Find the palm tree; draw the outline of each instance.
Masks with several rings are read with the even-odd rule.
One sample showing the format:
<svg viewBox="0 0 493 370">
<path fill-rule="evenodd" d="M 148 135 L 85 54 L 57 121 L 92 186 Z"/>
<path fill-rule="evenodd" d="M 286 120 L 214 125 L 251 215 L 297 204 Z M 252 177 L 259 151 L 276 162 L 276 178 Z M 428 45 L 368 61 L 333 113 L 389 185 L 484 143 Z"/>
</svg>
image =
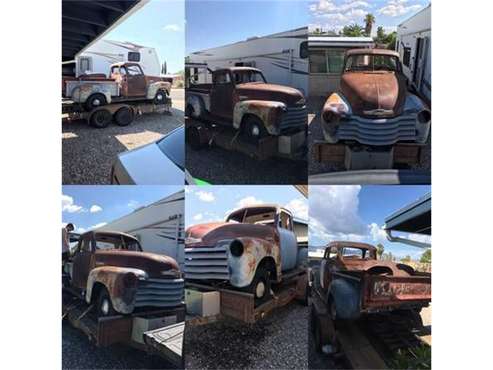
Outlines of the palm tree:
<svg viewBox="0 0 493 370">
<path fill-rule="evenodd" d="M 354 24 L 346 25 L 340 33 L 344 36 L 349 37 L 358 37 L 362 35 L 363 29 L 361 26 L 355 23 Z"/>
<path fill-rule="evenodd" d="M 369 13 L 365 16 L 365 32 L 366 36 L 371 36 L 372 27 L 375 22 L 375 18 L 373 14 Z"/>
</svg>

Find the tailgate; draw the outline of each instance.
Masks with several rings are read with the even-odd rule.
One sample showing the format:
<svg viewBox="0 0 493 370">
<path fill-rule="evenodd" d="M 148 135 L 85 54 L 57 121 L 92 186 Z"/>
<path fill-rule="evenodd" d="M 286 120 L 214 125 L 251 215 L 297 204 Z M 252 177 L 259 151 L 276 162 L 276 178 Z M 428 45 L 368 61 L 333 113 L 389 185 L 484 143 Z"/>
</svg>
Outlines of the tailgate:
<svg viewBox="0 0 493 370">
<path fill-rule="evenodd" d="M 169 326 L 145 332 L 144 335 L 144 341 L 151 352 L 157 354 L 173 363 L 177 368 L 183 368 L 183 338 L 185 326 L 185 322 L 181 322 Z"/>
<path fill-rule="evenodd" d="M 399 305 L 409 303 L 429 303 L 431 300 L 431 277 L 425 276 L 399 277 L 387 276 L 368 276 L 365 280 L 363 296 L 363 308 L 382 307 Z"/>
</svg>

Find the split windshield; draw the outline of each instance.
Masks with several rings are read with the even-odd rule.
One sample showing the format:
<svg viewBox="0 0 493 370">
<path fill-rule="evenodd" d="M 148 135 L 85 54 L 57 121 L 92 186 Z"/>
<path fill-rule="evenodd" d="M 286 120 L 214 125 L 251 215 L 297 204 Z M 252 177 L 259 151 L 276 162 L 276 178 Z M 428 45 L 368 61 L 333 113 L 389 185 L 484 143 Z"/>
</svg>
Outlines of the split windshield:
<svg viewBox="0 0 493 370">
<path fill-rule="evenodd" d="M 346 72 L 362 72 L 385 71 L 389 71 L 400 72 L 400 65 L 397 57 L 388 55 L 358 54 L 354 55 L 351 55 L 347 58 L 344 70 Z"/>
<path fill-rule="evenodd" d="M 264 83 L 266 82 L 262 74 L 263 73 L 261 73 L 257 71 L 248 70 L 246 71 L 237 71 L 233 72 L 233 76 L 236 84 L 247 83 L 257 82 L 258 83 Z"/>
<path fill-rule="evenodd" d="M 109 250 L 114 249 L 134 251 L 141 251 L 140 244 L 135 240 L 124 236 L 96 235 L 95 240 L 96 250 Z"/>
<path fill-rule="evenodd" d="M 251 209 L 248 209 L 233 213 L 228 217 L 227 222 L 245 223 L 254 224 L 260 224 L 273 226 L 275 225 L 276 209 L 272 208 L 255 208 Z"/>
</svg>

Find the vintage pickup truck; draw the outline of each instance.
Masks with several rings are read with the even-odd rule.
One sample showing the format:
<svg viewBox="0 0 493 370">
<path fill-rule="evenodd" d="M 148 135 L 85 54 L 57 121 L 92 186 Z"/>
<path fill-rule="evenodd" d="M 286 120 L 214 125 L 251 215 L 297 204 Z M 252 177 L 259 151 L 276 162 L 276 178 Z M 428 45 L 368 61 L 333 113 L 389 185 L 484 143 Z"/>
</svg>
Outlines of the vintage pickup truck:
<svg viewBox="0 0 493 370">
<path fill-rule="evenodd" d="M 224 222 L 200 224 L 189 227 L 186 231 L 185 248 L 185 279 L 190 280 L 201 280 L 205 282 L 227 282 L 232 286 L 254 294 L 255 302 L 260 303 L 266 301 L 271 295 L 271 282 L 280 283 L 286 273 L 302 267 L 307 263 L 307 247 L 298 245 L 293 226 L 293 216 L 287 209 L 274 205 L 264 204 L 239 209 L 229 214 Z"/>
<path fill-rule="evenodd" d="M 102 74 L 85 75 L 80 77 L 62 80 L 65 88 L 65 97 L 70 98 L 73 102 L 82 104 L 89 111 L 95 108 L 114 102 L 134 101 L 145 100 L 152 101 L 156 104 L 164 104 L 169 98 L 171 83 L 168 79 L 156 76 L 146 76 L 138 63 L 128 62 L 114 63 L 110 66 L 109 77 Z"/>
<path fill-rule="evenodd" d="M 328 306 L 328 311 L 332 319 L 355 320 L 366 314 L 384 311 L 400 310 L 416 317 L 421 308 L 428 306 L 431 301 L 431 274 L 416 271 L 409 265 L 387 261 L 378 260 L 375 246 L 363 243 L 336 241 L 328 245 L 319 267 L 318 276 L 314 276 L 314 286 Z"/>
<path fill-rule="evenodd" d="M 431 112 L 417 96 L 408 91 L 407 80 L 402 71 L 402 66 L 397 52 L 383 49 L 354 49 L 346 52 L 343 73 L 341 77 L 340 90 L 329 96 L 324 105 L 321 114 L 322 127 L 325 140 L 329 143 L 334 144 L 339 142 L 373 146 L 390 146 L 400 142 L 406 142 L 424 144 L 427 140 L 430 132 Z"/>
<path fill-rule="evenodd" d="M 116 314 L 130 314 L 137 310 L 145 308 L 165 308 L 176 307 L 184 303 L 184 281 L 176 261 L 169 257 L 143 251 L 138 240 L 132 236 L 120 232 L 96 231 L 90 231 L 81 235 L 77 246 L 70 259 L 64 266 L 64 287 L 85 300 L 89 304 L 95 304 L 98 316 L 110 316 Z"/>
<path fill-rule="evenodd" d="M 188 117 L 199 119 L 209 119 L 218 124 L 239 130 L 241 134 L 247 141 L 256 143 L 262 138 L 269 136 L 284 136 L 292 138 L 297 134 L 301 139 L 297 140 L 297 146 L 305 145 L 307 125 L 307 112 L 305 98 L 299 90 L 286 86 L 267 83 L 265 78 L 260 70 L 249 67 L 232 67 L 210 71 L 212 83 L 204 83 L 199 80 L 199 73 L 191 75 L 188 79 L 188 87 L 186 93 L 186 113 Z"/>
</svg>

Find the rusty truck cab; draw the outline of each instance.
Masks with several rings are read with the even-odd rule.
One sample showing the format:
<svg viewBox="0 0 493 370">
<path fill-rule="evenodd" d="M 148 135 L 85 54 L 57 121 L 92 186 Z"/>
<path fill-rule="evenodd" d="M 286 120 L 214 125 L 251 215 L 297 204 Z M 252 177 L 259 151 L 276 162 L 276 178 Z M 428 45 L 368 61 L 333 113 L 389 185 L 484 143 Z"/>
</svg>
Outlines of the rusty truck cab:
<svg viewBox="0 0 493 370">
<path fill-rule="evenodd" d="M 110 70 L 110 78 L 114 79 L 119 85 L 122 97 L 141 97 L 146 95 L 146 89 L 147 85 L 146 78 L 141 67 L 138 63 L 130 63 L 126 62 L 124 63 L 116 63 L 111 65 Z"/>
</svg>

